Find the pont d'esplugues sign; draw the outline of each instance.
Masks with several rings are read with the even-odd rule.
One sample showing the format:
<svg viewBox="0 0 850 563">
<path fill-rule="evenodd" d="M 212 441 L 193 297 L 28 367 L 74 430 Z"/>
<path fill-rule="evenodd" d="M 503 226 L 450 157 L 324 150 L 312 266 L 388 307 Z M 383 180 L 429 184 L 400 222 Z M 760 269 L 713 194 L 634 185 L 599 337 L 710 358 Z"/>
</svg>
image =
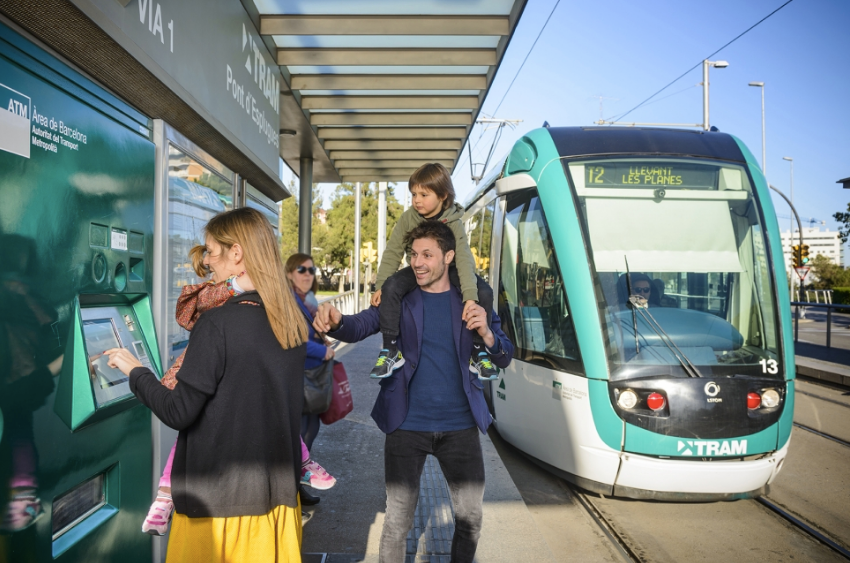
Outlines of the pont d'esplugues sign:
<svg viewBox="0 0 850 563">
<path fill-rule="evenodd" d="M 196 107 L 212 125 L 220 124 L 226 129 L 223 133 L 239 140 L 264 164 L 272 171 L 278 171 L 279 145 L 279 97 L 281 78 L 279 68 L 265 46 L 239 0 L 132 0 L 128 2 L 112 0 L 71 0 L 170 88 L 174 82 L 192 97 L 186 102 Z M 160 68 L 151 68 L 151 62 L 139 56 L 139 48 Z M 103 17 L 108 18 L 119 30 L 104 24 Z"/>
</svg>

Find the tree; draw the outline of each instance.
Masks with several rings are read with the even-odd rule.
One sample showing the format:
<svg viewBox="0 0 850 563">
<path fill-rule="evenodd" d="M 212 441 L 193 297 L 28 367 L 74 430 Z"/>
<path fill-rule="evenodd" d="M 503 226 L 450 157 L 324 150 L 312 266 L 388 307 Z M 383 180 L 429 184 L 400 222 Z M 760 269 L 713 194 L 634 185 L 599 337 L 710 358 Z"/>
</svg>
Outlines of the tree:
<svg viewBox="0 0 850 563">
<path fill-rule="evenodd" d="M 848 203 L 847 212 L 838 212 L 833 215 L 834 219 L 840 224 L 842 225 L 839 229 L 839 234 L 843 244 L 847 242 L 850 237 L 850 203 Z"/>
<path fill-rule="evenodd" d="M 355 185 L 343 182 L 336 187 L 327 217 L 328 232 L 325 253 L 335 270 L 347 268 L 349 264 L 349 253 L 353 251 L 354 229 Z M 378 197 L 377 183 L 362 183 L 361 188 L 361 244 L 372 241 L 373 247 L 377 247 Z M 387 191 L 387 236 L 389 236 L 403 210 L 394 193 L 394 186 L 390 185 Z M 373 262 L 373 272 L 377 270 L 378 263 Z"/>
<path fill-rule="evenodd" d="M 280 205 L 280 224 L 279 222 L 281 256 L 284 261 L 291 255 L 298 252 L 299 208 L 299 192 L 294 180 L 290 180 L 289 191 L 293 196 L 282 201 Z M 318 248 L 323 249 L 327 235 L 327 225 L 323 224 L 317 220 L 317 213 L 322 201 L 320 193 L 314 183 L 312 195 L 312 212 L 313 218 L 311 230 L 311 244 L 314 249 Z M 313 257 L 316 266 L 322 268 L 323 262 L 323 251 L 313 251 L 309 252 Z"/>
<path fill-rule="evenodd" d="M 298 249 L 298 193 L 294 180 L 290 180 L 289 190 L 292 196 L 282 201 L 280 205 L 280 219 L 279 224 L 281 257 L 285 260 Z"/>
<path fill-rule="evenodd" d="M 850 270 L 838 265 L 834 264 L 830 259 L 823 255 L 816 255 L 811 262 L 811 274 L 813 275 L 811 287 L 815 289 L 832 289 L 838 287 L 850 287 Z"/>
</svg>

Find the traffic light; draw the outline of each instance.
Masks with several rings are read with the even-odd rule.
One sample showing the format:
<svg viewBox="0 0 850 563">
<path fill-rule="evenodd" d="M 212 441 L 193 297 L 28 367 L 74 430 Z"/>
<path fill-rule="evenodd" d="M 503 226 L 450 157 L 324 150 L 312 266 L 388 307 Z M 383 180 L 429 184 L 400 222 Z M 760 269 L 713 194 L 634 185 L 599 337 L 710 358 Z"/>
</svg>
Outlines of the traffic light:
<svg viewBox="0 0 850 563">
<path fill-rule="evenodd" d="M 360 251 L 361 263 L 374 262 L 377 260 L 377 250 L 373 248 L 373 243 L 371 241 L 364 243 L 364 244 Z"/>
<path fill-rule="evenodd" d="M 795 269 L 800 266 L 800 245 L 792 245 L 792 255 L 791 257 L 792 261 L 792 265 Z"/>
<path fill-rule="evenodd" d="M 806 243 L 800 246 L 800 265 L 805 266 L 810 261 L 809 257 L 809 247 Z"/>
</svg>

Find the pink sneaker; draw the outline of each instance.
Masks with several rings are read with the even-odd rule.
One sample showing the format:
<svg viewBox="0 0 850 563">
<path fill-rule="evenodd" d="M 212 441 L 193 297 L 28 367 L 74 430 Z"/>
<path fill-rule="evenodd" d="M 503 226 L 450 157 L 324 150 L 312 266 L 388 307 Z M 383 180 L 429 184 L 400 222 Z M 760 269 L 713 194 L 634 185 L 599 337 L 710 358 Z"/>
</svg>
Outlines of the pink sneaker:
<svg viewBox="0 0 850 563">
<path fill-rule="evenodd" d="M 311 459 L 307 464 L 302 466 L 301 475 L 301 483 L 318 490 L 326 490 L 332 488 L 336 483 L 336 479 L 332 476 L 318 463 Z"/>
<path fill-rule="evenodd" d="M 174 507 L 172 499 L 168 499 L 158 496 L 151 506 L 142 527 L 142 532 L 152 535 L 163 536 L 167 533 L 168 526 Z"/>
<path fill-rule="evenodd" d="M 36 491 L 34 490 L 24 490 L 14 495 L 6 507 L 6 512 L 0 525 L 0 531 L 17 532 L 25 529 L 32 525 L 43 513 L 40 500 L 36 495 Z"/>
</svg>

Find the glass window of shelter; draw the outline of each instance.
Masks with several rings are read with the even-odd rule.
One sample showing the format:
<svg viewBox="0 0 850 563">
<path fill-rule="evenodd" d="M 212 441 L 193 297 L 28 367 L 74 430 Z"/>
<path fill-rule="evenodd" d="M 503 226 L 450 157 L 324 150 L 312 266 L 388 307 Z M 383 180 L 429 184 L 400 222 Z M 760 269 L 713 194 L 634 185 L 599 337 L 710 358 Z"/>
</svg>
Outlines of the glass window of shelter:
<svg viewBox="0 0 850 563">
<path fill-rule="evenodd" d="M 680 357 L 684 356 L 706 376 L 739 375 L 763 376 L 780 374 L 775 290 L 770 271 L 767 245 L 756 195 L 746 169 L 736 164 L 692 159 L 634 157 L 571 161 L 565 166 L 577 198 L 594 270 L 593 275 L 602 298 L 601 311 L 612 379 L 662 375 L 687 375 Z M 632 295 L 647 299 L 644 304 Z M 649 293 L 639 292 L 648 286 Z"/>
<path fill-rule="evenodd" d="M 203 227 L 216 214 L 233 208 L 234 173 L 219 163 L 201 163 L 173 144 L 169 144 L 168 165 L 168 211 L 167 286 L 168 290 L 167 313 L 168 332 L 167 367 L 180 355 L 188 343 L 189 333 L 178 325 L 175 319 L 176 304 L 184 286 L 200 282 L 189 259 L 189 250 L 195 245 L 204 244 Z"/>
</svg>

